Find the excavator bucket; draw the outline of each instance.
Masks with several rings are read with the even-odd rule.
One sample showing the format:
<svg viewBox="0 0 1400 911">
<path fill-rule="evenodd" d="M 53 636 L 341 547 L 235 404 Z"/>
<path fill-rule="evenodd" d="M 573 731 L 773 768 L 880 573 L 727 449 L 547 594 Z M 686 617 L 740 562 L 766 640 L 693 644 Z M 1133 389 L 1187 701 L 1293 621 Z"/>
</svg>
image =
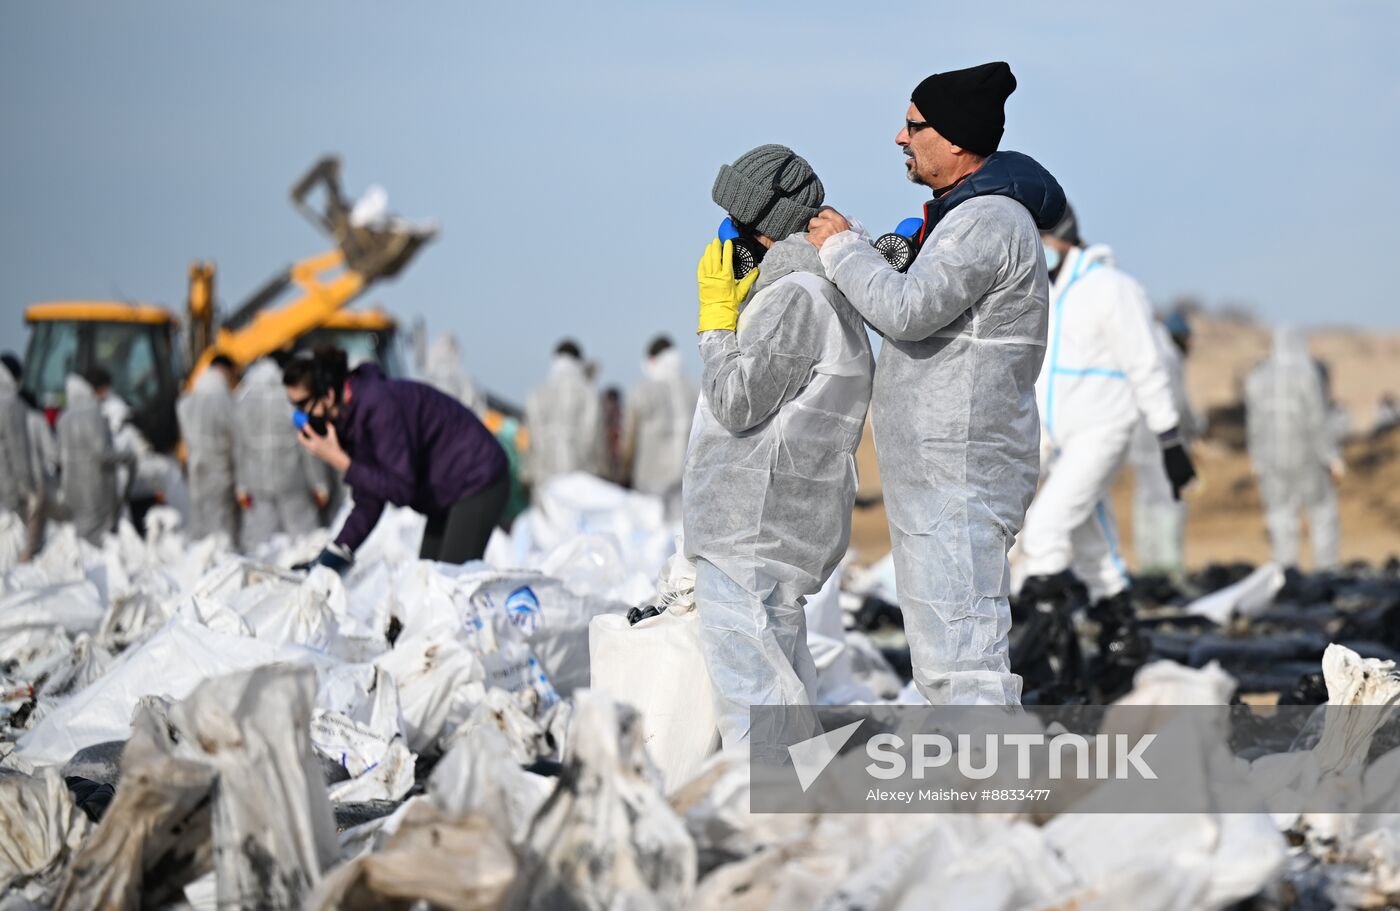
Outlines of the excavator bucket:
<svg viewBox="0 0 1400 911">
<path fill-rule="evenodd" d="M 370 220 L 356 217 L 355 209 L 345 198 L 340 185 L 340 160 L 334 156 L 326 156 L 319 160 L 292 188 L 291 198 L 295 206 L 316 226 L 334 240 L 344 255 L 347 267 L 361 274 L 367 285 L 377 279 L 395 276 L 406 266 L 420 247 L 435 236 L 438 228 L 430 224 L 414 224 L 391 215 Z"/>
</svg>

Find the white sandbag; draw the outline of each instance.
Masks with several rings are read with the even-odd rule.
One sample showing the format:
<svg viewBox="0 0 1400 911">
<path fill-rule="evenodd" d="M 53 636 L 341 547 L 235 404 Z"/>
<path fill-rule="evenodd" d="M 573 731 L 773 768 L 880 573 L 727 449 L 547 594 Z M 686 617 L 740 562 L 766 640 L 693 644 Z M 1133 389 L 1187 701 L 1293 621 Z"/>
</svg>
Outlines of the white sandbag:
<svg viewBox="0 0 1400 911">
<path fill-rule="evenodd" d="M 47 676 L 39 692 L 42 696 L 53 698 L 63 697 L 86 687 L 104 675 L 114 660 L 112 654 L 97 644 L 86 634 L 81 634 L 75 639 L 71 652 L 57 665 L 48 671 Z"/>
<path fill-rule="evenodd" d="M 395 801 L 402 799 L 413 788 L 416 758 L 401 739 L 385 742 L 361 728 L 358 737 L 349 736 L 348 729 L 342 728 L 339 732 L 343 739 L 342 762 L 350 763 L 346 756 L 353 755 L 359 763 L 367 763 L 353 778 L 330 785 L 328 798 L 334 803 L 376 801 L 382 800 Z M 313 724 L 312 738 L 326 738 L 324 725 L 319 729 Z M 322 716 L 323 723 L 327 718 L 335 716 Z"/>
<path fill-rule="evenodd" d="M 132 719 L 132 734 L 121 756 L 121 784 L 101 821 L 70 864 L 55 907 L 61 911 L 86 911 L 93 908 L 131 909 L 162 904 L 181 895 L 184 886 L 212 870 L 210 793 L 217 773 L 205 763 L 176 755 L 177 747 L 166 716 L 145 703 Z"/>
<path fill-rule="evenodd" d="M 258 640 L 225 635 L 201 627 L 171 623 L 139 647 L 118 657 L 105 674 L 61 704 L 19 741 L 19 753 L 37 765 L 60 765 L 80 749 L 97 743 L 127 739 L 134 706 L 144 696 L 159 695 L 174 699 L 185 698 L 203 679 L 281 661 L 308 663 L 315 655 L 300 649 L 274 646 Z"/>
<path fill-rule="evenodd" d="M 516 571 L 467 572 L 457 578 L 473 610 L 483 615 L 505 617 L 521 636 L 541 665 L 555 692 L 567 697 L 576 689 L 589 685 L 590 648 L 589 643 L 589 623 L 596 616 L 607 614 L 626 614 L 627 604 L 574 591 L 558 579 L 538 572 Z"/>
<path fill-rule="evenodd" d="M 1063 899 L 1068 907 L 1092 907 L 1083 902 L 1095 900 L 1093 907 L 1110 908 L 1126 907 L 1182 911 L 1225 909 L 1256 894 L 1275 878 L 1284 863 L 1288 846 L 1265 814 L 1097 814 L 1062 814 L 1043 828 L 1046 841 L 1075 873 L 1079 886 Z"/>
<path fill-rule="evenodd" d="M 624 616 L 605 615 L 594 618 L 590 626 L 591 688 L 636 708 L 642 717 L 643 743 L 662 776 L 666 791 L 692 777 L 718 745 L 717 715 L 711 696 L 711 684 L 701 647 L 699 615 L 692 605 L 689 610 L 677 605 L 632 627 Z"/>
<path fill-rule="evenodd" d="M 875 597 L 890 604 L 898 605 L 897 585 L 892 552 L 869 566 L 852 573 L 849 591 L 861 597 Z"/>
<path fill-rule="evenodd" d="M 355 565 L 347 580 L 354 586 L 359 575 L 380 562 L 393 566 L 417 561 L 424 529 L 426 525 L 426 517 L 406 507 L 387 506 L 370 534 L 356 551 Z M 328 538 L 338 531 L 338 526 L 349 513 L 348 508 L 343 508 L 340 515 L 332 525 Z M 345 507 L 352 505 L 347 495 Z"/>
<path fill-rule="evenodd" d="M 1195 600 L 1183 608 L 1187 613 L 1205 617 L 1220 625 L 1225 625 L 1234 617 L 1251 617 L 1268 607 L 1284 584 L 1285 578 L 1282 567 L 1274 563 L 1265 563 L 1241 581 Z"/>
<path fill-rule="evenodd" d="M 389 672 L 372 665 L 337 665 L 321 674 L 317 696 L 317 708 L 312 718 L 310 734 L 313 747 L 317 753 L 343 767 L 351 779 L 333 784 L 329 796 L 333 802 L 401 799 L 413 787 L 416 756 L 406 747 L 397 690 Z"/>
<path fill-rule="evenodd" d="M 831 575 L 818 593 L 807 600 L 804 607 L 807 644 L 818 673 L 816 699 L 823 704 L 849 704 L 855 701 L 870 701 L 875 695 L 864 687 L 857 686 L 852 677 L 852 657 L 847 647 L 840 598 L 840 581 L 843 571 L 839 566 Z"/>
<path fill-rule="evenodd" d="M 20 557 L 27 545 L 27 532 L 25 524 L 18 514 L 9 510 L 0 510 L 0 574 L 6 573 L 18 566 Z M 0 592 L 4 591 L 4 587 L 0 587 Z"/>
<path fill-rule="evenodd" d="M 0 773 L 0 831 L 5 834 L 0 840 L 0 894 L 35 885 L 35 895 L 41 895 L 47 891 L 44 881 L 56 880 L 58 873 L 83 841 L 89 827 L 87 818 L 75 808 L 70 794 L 58 769 L 48 768 L 33 776 Z"/>
<path fill-rule="evenodd" d="M 180 752 L 207 764 L 218 773 L 218 785 L 211 824 L 220 907 L 299 908 L 336 854 L 335 826 L 319 763 L 314 756 L 308 731 L 316 689 L 313 670 L 283 665 L 206 680 L 170 711 L 170 720 L 180 735 Z"/>
<path fill-rule="evenodd" d="M 133 735 L 123 752 L 121 784 L 101 823 L 70 868 L 58 906 L 64 908 L 158 906 L 214 867 L 218 907 L 299 908 L 335 856 L 334 820 L 307 733 L 316 686 L 312 670 L 282 665 L 205 680 L 182 702 L 161 707 L 149 699 L 133 720 Z"/>
<path fill-rule="evenodd" d="M 511 899 L 514 907 L 683 907 L 694 890 L 697 862 L 695 846 L 680 820 L 657 791 L 658 779 L 643 744 L 640 717 L 628 707 L 615 704 L 603 694 L 585 690 L 577 692 L 574 743 L 556 788 L 530 826 Z"/>
<path fill-rule="evenodd" d="M 654 594 L 653 576 L 645 571 L 635 562 L 629 563 L 620 550 L 617 540 L 610 534 L 584 533 L 567 540 L 541 557 L 537 568 L 543 573 L 561 580 L 574 592 L 620 602 L 629 606 L 640 605 Z"/>
<path fill-rule="evenodd" d="M 556 785 L 554 780 L 525 771 L 520 764 L 518 739 L 488 724 L 474 722 L 485 707 L 481 705 L 473 717 L 452 740 L 446 753 L 428 780 L 428 793 L 436 805 L 452 816 L 478 815 L 488 820 L 508 844 L 519 844 L 524 841 L 530 824 Z"/>
<path fill-rule="evenodd" d="M 503 907 L 507 892 L 517 878 L 515 859 L 509 846 L 488 821 L 478 816 L 451 817 L 429 801 L 412 801 L 394 833 L 388 837 L 379 852 L 360 856 L 331 872 L 305 904 L 307 911 L 368 911 L 385 908 L 429 907 L 451 911 L 482 911 Z"/>
<path fill-rule="evenodd" d="M 484 697 L 483 664 L 470 649 L 455 638 L 443 637 L 410 636 L 399 638 L 392 650 L 376 659 L 375 665 L 388 672 L 397 686 L 407 746 L 413 753 L 422 753 L 432 748 L 439 738 L 449 733 L 468 716 L 471 708 Z"/>
<path fill-rule="evenodd" d="M 17 592 L 0 599 L 0 639 L 27 629 L 38 628 L 63 629 L 71 634 L 95 631 L 102 620 L 106 610 L 98 587 L 88 579 L 58 583 L 40 588 Z"/>
<path fill-rule="evenodd" d="M 246 620 L 258 639 L 277 645 L 297 645 L 323 652 L 330 652 L 339 632 L 340 620 L 347 612 L 347 596 L 340 578 L 333 570 L 318 565 L 297 585 L 278 580 L 268 580 L 238 593 L 230 602 L 233 609 Z"/>
<path fill-rule="evenodd" d="M 610 540 L 623 560 L 631 579 L 653 580 L 674 549 L 673 530 L 665 521 L 663 502 L 658 498 L 630 491 L 586 473 L 574 473 L 549 479 L 533 491 L 532 505 L 516 521 L 508 538 L 504 534 L 490 553 L 494 568 L 541 568 L 544 558 L 580 536 L 600 536 Z M 624 593 L 613 590 L 610 595 L 620 597 Z M 563 556 L 556 558 L 565 563 L 569 560 Z"/>
</svg>

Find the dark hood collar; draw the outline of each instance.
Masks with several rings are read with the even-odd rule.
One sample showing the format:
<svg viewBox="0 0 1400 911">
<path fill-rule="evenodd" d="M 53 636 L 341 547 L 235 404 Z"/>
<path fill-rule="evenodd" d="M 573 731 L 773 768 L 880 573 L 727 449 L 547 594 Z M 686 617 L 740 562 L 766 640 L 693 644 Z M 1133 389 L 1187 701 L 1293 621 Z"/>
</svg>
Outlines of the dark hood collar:
<svg viewBox="0 0 1400 911">
<path fill-rule="evenodd" d="M 342 400 L 340 407 L 340 415 L 334 422 L 339 430 L 348 425 L 355 410 L 358 398 L 355 394 L 356 387 L 366 382 L 383 382 L 386 378 L 381 367 L 373 362 L 367 362 L 358 366 L 347 375 L 346 386 L 350 389 L 351 395 L 349 402 Z"/>
<path fill-rule="evenodd" d="M 982 167 L 941 196 L 925 205 L 924 237 L 950 212 L 960 204 L 976 197 L 995 195 L 1006 196 L 1022 204 L 1030 213 L 1038 228 L 1043 231 L 1052 228 L 1064 214 L 1066 197 L 1056 179 L 1033 159 L 1019 152 L 999 151 L 987 157 Z"/>
</svg>

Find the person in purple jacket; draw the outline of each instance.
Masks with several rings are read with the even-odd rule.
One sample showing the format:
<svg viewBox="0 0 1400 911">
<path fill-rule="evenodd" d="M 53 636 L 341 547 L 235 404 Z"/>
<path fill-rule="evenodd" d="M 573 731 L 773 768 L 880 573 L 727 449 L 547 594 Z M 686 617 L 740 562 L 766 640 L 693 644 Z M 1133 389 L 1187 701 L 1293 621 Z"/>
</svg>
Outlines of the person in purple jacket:
<svg viewBox="0 0 1400 911">
<path fill-rule="evenodd" d="M 349 372 L 344 350 L 322 347 L 313 354 L 294 357 L 284 369 L 283 382 L 290 404 L 302 415 L 299 441 L 308 451 L 340 473 L 353 495 L 354 507 L 333 543 L 303 569 L 319 563 L 343 573 L 353 563 L 353 554 L 376 525 L 387 503 L 409 507 L 428 517 L 419 557 L 456 564 L 481 557 L 510 493 L 507 456 L 492 434 L 467 407 L 427 384 L 387 378 L 376 364 L 364 364 Z"/>
</svg>

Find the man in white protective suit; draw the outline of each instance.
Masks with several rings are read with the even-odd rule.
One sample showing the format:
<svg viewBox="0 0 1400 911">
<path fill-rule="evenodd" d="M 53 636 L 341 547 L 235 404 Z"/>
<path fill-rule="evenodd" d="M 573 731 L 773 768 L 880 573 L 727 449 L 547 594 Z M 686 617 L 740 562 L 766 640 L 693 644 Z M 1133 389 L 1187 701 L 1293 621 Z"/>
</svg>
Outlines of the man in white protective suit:
<svg viewBox="0 0 1400 911">
<path fill-rule="evenodd" d="M 1139 420 L 1144 420 L 1155 439 L 1175 499 L 1196 474 L 1183 440 L 1165 356 L 1157 341 L 1151 304 L 1140 285 L 1117 267 L 1108 247 L 1083 243 L 1074 212 L 1069 207 L 1060 222 L 1042 235 L 1051 279 L 1047 356 L 1036 387 L 1043 428 L 1043 482 L 1029 510 L 1019 542 L 1025 579 L 1019 594 L 1021 611 L 1029 604 L 1051 605 L 1062 614 L 1071 610 L 1076 582 L 1088 589 L 1089 615 L 1099 623 L 1099 659 L 1108 663 L 1094 678 L 1105 692 L 1119 688 L 1144 657 L 1128 589 L 1129 577 L 1121 552 L 1108 489 L 1127 458 Z"/>
<path fill-rule="evenodd" d="M 834 210 L 825 210 L 810 224 L 809 241 L 818 246 L 825 273 L 882 339 L 872 405 L 874 434 L 890 529 L 898 596 L 910 645 L 914 682 L 932 704 L 1017 704 L 1022 679 L 1011 671 L 1008 637 L 1011 625 L 1009 551 L 1039 477 L 1039 424 L 1033 387 L 1045 352 L 1047 276 L 1037 228 L 1053 226 L 1064 210 L 1064 194 L 1053 177 L 1027 155 L 998 149 L 1004 128 L 1004 103 L 1017 84 L 1007 64 L 1000 62 L 930 76 L 915 88 L 896 142 L 907 156 L 907 177 L 934 192 L 913 239 L 918 253 L 899 265 L 888 261 L 851 222 Z"/>
<path fill-rule="evenodd" d="M 603 468 L 603 424 L 601 400 L 597 389 L 587 374 L 580 347 L 575 341 L 565 339 L 557 345 L 545 382 L 530 393 L 526 403 L 525 417 L 530 440 L 525 462 L 526 480 L 537 488 L 554 477 L 572 472 L 586 472 L 600 476 Z"/>
<path fill-rule="evenodd" d="M 659 336 L 649 344 L 643 367 L 645 379 L 632 390 L 625 403 L 624 436 L 624 451 L 629 454 L 631 486 L 640 492 L 661 498 L 666 505 L 668 518 L 679 515 L 681 484 L 687 446 L 699 392 L 684 372 L 679 352 L 668 337 Z"/>
<path fill-rule="evenodd" d="M 1142 418 L 1135 433 L 1130 458 L 1134 470 L 1133 521 L 1133 541 L 1139 571 L 1169 575 L 1178 586 L 1185 584 L 1185 530 L 1188 504 L 1174 495 L 1157 436 Z M 1190 349 L 1191 327 L 1184 313 L 1174 311 L 1153 327 L 1167 369 L 1184 442 L 1190 446 L 1202 433 L 1201 420 L 1190 404 L 1185 382 L 1185 361 Z"/>
</svg>

